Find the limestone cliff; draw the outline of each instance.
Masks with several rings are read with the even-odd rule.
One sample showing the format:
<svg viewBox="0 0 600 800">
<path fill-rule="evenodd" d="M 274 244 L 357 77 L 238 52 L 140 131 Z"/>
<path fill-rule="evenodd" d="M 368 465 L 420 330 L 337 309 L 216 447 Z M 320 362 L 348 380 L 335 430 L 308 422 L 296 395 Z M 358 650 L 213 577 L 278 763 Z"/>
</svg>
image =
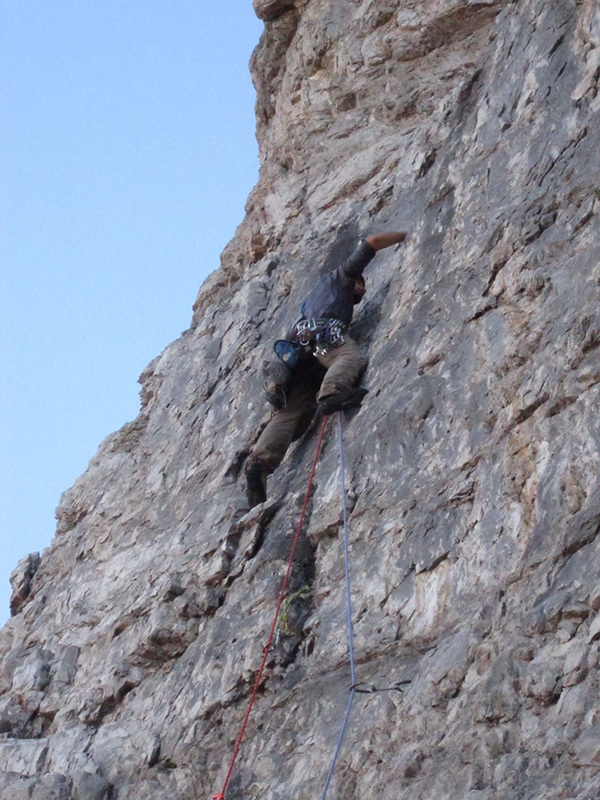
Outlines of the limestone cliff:
<svg viewBox="0 0 600 800">
<path fill-rule="evenodd" d="M 0 634 L 0 793 L 3 800 L 193 800 L 220 791 L 266 638 L 315 444 L 314 430 L 292 449 L 269 486 L 270 502 L 246 515 L 242 466 L 267 412 L 261 397 L 260 363 L 285 329 L 315 275 L 362 234 L 403 226 L 411 233 L 405 245 L 380 253 L 367 271 L 368 297 L 354 323 L 355 335 L 369 355 L 364 409 L 344 421 L 358 680 L 369 686 L 404 688 L 359 696 L 328 797 L 346 800 L 545 798 L 590 800 L 600 794 L 600 425 L 598 418 L 600 388 L 600 96 L 600 11 L 591 0 L 254 0 L 266 28 L 250 64 L 256 88 L 261 172 L 241 227 L 197 297 L 191 327 L 142 374 L 139 418 L 103 442 L 85 474 L 60 499 L 56 537 L 48 551 L 24 561 L 14 573 L 13 617 Z M 330 421 L 292 582 L 290 602 L 228 791 L 229 799 L 319 798 L 345 707 L 349 686 L 340 531 L 341 509 L 334 425 Z"/>
</svg>

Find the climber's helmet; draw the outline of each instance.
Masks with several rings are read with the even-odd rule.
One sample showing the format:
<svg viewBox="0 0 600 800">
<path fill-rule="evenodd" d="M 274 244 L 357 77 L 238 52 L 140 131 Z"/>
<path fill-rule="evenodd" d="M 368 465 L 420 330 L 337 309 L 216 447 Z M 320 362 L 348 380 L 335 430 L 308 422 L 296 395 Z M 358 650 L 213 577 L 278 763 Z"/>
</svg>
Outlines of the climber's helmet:
<svg viewBox="0 0 600 800">
<path fill-rule="evenodd" d="M 364 296 L 366 292 L 366 286 L 364 277 L 361 275 L 355 280 L 354 293 L 354 304 L 360 303 Z"/>
</svg>

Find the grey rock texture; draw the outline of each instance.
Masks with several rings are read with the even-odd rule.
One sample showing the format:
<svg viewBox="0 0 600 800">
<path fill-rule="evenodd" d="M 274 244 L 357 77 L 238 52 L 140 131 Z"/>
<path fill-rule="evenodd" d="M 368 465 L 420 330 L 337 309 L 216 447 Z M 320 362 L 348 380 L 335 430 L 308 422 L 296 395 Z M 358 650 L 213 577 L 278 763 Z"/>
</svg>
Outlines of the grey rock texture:
<svg viewBox="0 0 600 800">
<path fill-rule="evenodd" d="M 600 386 L 600 14 L 597 2 L 568 0 L 254 0 L 266 29 L 250 63 L 257 93 L 257 124 L 262 167 L 243 222 L 196 299 L 192 326 L 145 369 L 140 416 L 103 442 L 87 471 L 60 500 L 56 538 L 37 565 L 35 557 L 15 571 L 13 616 L 0 635 L 0 789 L 3 800 L 191 800 L 220 792 L 267 636 L 315 445 L 314 430 L 293 448 L 269 486 L 270 502 L 247 514 L 241 467 L 268 413 L 261 399 L 260 363 L 286 328 L 314 277 L 362 234 L 403 226 L 411 233 L 405 245 L 381 252 L 367 270 L 368 297 L 353 323 L 355 335 L 369 355 L 367 401 L 344 424 L 358 678 L 368 686 L 405 688 L 359 695 L 328 797 L 346 800 L 443 798 L 447 800 L 591 800 L 600 794 L 600 425 L 598 421 Z M 329 423 L 285 613 L 227 794 L 230 800 L 320 797 L 347 700 L 349 681 L 340 530 L 341 508 L 334 423 Z"/>
</svg>

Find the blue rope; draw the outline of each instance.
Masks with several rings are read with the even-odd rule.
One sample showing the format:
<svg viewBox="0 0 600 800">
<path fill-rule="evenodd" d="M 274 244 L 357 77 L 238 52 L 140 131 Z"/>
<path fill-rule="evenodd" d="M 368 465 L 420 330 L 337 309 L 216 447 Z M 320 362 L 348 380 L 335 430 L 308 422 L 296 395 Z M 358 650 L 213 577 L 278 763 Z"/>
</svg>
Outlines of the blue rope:
<svg viewBox="0 0 600 800">
<path fill-rule="evenodd" d="M 337 744 L 330 766 L 324 789 L 320 800 L 325 800 L 333 774 L 335 766 L 341 750 L 347 727 L 356 691 L 356 674 L 355 665 L 351 597 L 349 558 L 348 526 L 347 517 L 347 507 L 344 472 L 343 441 L 342 430 L 342 412 L 338 412 L 338 435 L 343 515 L 343 530 L 345 575 L 348 637 L 351 680 L 351 688 L 346 711 L 338 739 Z"/>
<path fill-rule="evenodd" d="M 349 651 L 351 677 L 351 684 L 353 687 L 356 683 L 355 661 L 354 652 L 354 641 L 352 615 L 351 594 L 349 559 L 349 546 L 348 523 L 347 503 L 345 483 L 342 426 L 342 412 L 338 412 L 338 438 L 340 461 L 340 472 L 343 515 L 343 527 L 345 579 L 346 587 L 347 622 Z"/>
<path fill-rule="evenodd" d="M 350 715 L 355 693 L 355 688 L 351 689 L 345 716 L 339 736 L 335 752 L 331 762 L 330 767 L 323 792 L 321 796 L 321 800 L 325 800 L 333 774 L 336 762 L 340 753 Z"/>
</svg>

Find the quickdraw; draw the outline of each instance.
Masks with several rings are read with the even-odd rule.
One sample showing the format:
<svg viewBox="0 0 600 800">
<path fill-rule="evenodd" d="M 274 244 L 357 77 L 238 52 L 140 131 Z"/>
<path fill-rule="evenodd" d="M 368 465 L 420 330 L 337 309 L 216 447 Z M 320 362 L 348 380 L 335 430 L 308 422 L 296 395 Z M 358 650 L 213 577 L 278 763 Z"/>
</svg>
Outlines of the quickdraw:
<svg viewBox="0 0 600 800">
<path fill-rule="evenodd" d="M 315 355 L 325 355 L 329 350 L 340 346 L 345 343 L 344 335 L 345 325 L 339 320 L 334 318 L 326 319 L 319 319 L 312 318 L 300 320 L 296 325 L 295 328 L 296 337 L 299 344 L 303 346 L 311 346 Z"/>
</svg>

